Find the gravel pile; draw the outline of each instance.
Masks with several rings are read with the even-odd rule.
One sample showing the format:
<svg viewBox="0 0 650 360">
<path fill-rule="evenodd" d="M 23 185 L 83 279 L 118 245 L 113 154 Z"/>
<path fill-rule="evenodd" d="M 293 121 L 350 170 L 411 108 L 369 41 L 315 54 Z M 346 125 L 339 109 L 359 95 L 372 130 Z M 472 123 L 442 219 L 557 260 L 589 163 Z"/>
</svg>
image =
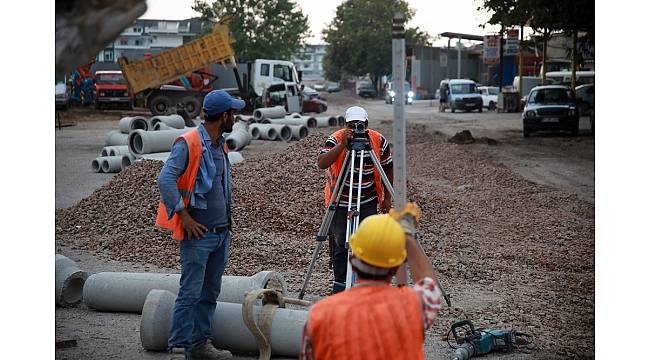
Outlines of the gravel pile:
<svg viewBox="0 0 650 360">
<path fill-rule="evenodd" d="M 534 353 L 540 350 L 562 357 L 594 357 L 594 207 L 572 195 L 521 179 L 506 168 L 498 166 L 471 151 L 470 147 L 451 144 L 416 127 L 410 127 L 407 132 L 409 147 L 409 197 L 419 203 L 424 211 L 420 231 L 423 247 L 439 271 L 442 283 L 452 298 L 452 308 L 444 307 L 431 333 L 443 338 L 452 322 L 468 317 L 477 326 L 512 327 L 532 335 L 534 340 L 527 350 Z M 318 152 L 325 139 L 325 134 L 312 134 L 279 154 L 259 155 L 234 168 L 233 239 L 227 274 L 250 275 L 261 270 L 275 270 L 283 273 L 293 293 L 299 290 L 315 244 L 314 238 L 324 214 L 322 189 L 325 175 L 315 164 Z M 155 180 L 163 163 L 142 160 L 117 175 L 112 181 L 73 207 L 56 212 L 56 239 L 82 248 L 106 252 L 115 259 L 154 264 L 165 267 L 178 267 L 178 245 L 163 231 L 154 227 L 154 219 L 159 197 Z M 332 276 L 327 267 L 327 246 L 324 246 L 307 292 L 317 297 L 329 293 Z M 381 132 L 389 136 L 391 130 L 386 126 Z"/>
</svg>

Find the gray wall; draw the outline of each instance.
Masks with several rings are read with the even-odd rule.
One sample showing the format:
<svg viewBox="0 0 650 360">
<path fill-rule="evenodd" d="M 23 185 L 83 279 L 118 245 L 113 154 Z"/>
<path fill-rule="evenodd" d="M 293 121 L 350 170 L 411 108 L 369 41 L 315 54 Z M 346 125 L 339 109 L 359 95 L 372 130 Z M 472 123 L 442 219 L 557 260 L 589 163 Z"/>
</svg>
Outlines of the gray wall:
<svg viewBox="0 0 650 360">
<path fill-rule="evenodd" d="M 440 54 L 447 53 L 447 48 L 417 46 L 413 48 L 413 55 L 416 59 L 411 66 L 412 71 L 411 75 L 415 75 L 418 79 L 418 86 L 426 89 L 432 95 L 439 86 L 440 81 L 446 78 L 457 78 L 457 65 L 458 53 L 456 49 L 452 48 L 448 54 L 448 60 L 447 67 L 440 67 Z M 482 55 L 465 50 L 461 56 L 461 78 L 466 78 L 473 79 L 478 82 L 482 81 L 480 74 L 487 72 L 487 67 L 482 64 Z"/>
</svg>

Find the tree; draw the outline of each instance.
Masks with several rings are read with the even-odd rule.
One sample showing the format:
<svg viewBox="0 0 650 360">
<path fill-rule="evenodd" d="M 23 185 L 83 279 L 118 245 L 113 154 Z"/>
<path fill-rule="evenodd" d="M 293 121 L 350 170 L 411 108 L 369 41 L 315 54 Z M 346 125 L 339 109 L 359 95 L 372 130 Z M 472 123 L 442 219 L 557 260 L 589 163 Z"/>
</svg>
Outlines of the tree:
<svg viewBox="0 0 650 360">
<path fill-rule="evenodd" d="M 305 39 L 310 35 L 307 16 L 303 14 L 294 0 L 214 0 L 211 4 L 202 0 L 196 0 L 191 8 L 201 14 L 201 19 L 204 25 L 204 31 L 210 31 L 214 23 L 228 16 L 234 17 L 230 24 L 230 30 L 235 41 L 233 47 L 238 59 L 244 61 L 253 60 L 261 58 L 289 60 L 304 46 Z"/>
<path fill-rule="evenodd" d="M 413 17 L 414 13 L 405 0 L 347 0 L 337 7 L 335 17 L 323 31 L 324 39 L 328 46 L 323 62 L 326 77 L 332 80 L 339 80 L 346 75 L 360 76 L 370 74 L 373 85 L 377 90 L 379 78 L 392 72 L 392 20 L 395 12 L 399 11 L 403 13 L 407 21 Z M 425 45 L 429 42 L 430 36 L 418 28 L 406 29 L 406 43 L 410 45 Z"/>
</svg>

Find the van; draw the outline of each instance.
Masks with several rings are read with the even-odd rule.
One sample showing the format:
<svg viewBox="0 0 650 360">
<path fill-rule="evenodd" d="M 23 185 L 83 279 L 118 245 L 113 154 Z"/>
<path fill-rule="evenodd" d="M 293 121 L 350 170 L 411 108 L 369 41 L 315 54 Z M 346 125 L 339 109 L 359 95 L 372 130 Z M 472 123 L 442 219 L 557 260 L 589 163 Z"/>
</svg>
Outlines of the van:
<svg viewBox="0 0 650 360">
<path fill-rule="evenodd" d="M 477 89 L 476 83 L 472 80 L 466 79 L 447 79 L 440 82 L 440 100 L 439 111 L 444 112 L 448 107 L 452 113 L 458 110 L 463 110 L 467 111 L 476 110 L 482 113 L 483 102 L 482 98 Z"/>
</svg>

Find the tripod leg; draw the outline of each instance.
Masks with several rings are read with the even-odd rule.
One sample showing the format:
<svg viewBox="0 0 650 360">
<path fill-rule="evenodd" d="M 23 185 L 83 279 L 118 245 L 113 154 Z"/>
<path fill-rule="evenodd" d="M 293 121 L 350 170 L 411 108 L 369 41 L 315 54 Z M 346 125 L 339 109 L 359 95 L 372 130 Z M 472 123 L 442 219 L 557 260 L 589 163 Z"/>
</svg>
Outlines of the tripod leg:
<svg viewBox="0 0 650 360">
<path fill-rule="evenodd" d="M 318 241 L 311 260 L 303 285 L 299 294 L 298 298 L 302 300 L 310 277 L 312 273 L 313 269 L 322 245 L 322 241 Z"/>
</svg>

